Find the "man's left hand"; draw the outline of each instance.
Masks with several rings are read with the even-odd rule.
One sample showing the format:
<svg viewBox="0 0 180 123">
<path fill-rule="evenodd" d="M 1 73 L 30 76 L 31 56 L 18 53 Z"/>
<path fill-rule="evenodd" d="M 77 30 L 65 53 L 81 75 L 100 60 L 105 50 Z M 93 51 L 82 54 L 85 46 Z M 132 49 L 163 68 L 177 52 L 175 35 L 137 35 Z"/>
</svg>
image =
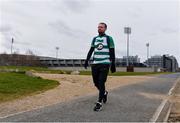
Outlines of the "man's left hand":
<svg viewBox="0 0 180 123">
<path fill-rule="evenodd" d="M 111 65 L 111 69 L 110 67 L 112 73 L 116 72 L 116 70 L 115 63 L 112 63 Z"/>
</svg>

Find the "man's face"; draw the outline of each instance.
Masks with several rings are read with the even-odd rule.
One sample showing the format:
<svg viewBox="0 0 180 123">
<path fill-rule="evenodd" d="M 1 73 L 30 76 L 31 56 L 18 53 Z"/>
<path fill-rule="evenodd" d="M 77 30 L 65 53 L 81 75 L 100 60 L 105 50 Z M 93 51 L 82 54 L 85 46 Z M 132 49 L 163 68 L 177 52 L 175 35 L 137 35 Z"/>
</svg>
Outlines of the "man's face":
<svg viewBox="0 0 180 123">
<path fill-rule="evenodd" d="M 105 33 L 106 29 L 104 24 L 99 24 L 98 27 L 98 33 Z"/>
</svg>

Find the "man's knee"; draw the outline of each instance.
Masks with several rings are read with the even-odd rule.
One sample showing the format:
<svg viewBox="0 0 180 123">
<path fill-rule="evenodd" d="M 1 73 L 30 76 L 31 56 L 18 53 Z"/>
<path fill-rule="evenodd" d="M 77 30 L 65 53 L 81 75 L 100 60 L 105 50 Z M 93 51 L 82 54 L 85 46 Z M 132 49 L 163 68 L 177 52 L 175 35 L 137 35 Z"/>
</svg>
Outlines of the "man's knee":
<svg viewBox="0 0 180 123">
<path fill-rule="evenodd" d="M 100 81 L 99 84 L 99 88 L 102 90 L 104 90 L 105 86 L 105 82 L 104 81 Z"/>
<path fill-rule="evenodd" d="M 99 83 L 98 82 L 94 82 L 94 84 L 99 90 Z"/>
</svg>

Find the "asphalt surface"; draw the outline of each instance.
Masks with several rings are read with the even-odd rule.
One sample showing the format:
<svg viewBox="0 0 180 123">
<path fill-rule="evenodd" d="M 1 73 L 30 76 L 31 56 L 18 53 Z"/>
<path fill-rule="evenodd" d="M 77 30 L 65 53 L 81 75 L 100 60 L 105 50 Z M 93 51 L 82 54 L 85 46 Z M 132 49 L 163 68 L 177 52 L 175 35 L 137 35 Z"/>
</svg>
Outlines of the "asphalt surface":
<svg viewBox="0 0 180 123">
<path fill-rule="evenodd" d="M 65 103 L 61 103 L 54 105 L 50 106 L 14 115 L 6 118 L 0 119 L 0 121 L 12 121 L 31 122 L 35 121 L 40 122 L 46 121 L 47 122 L 63 121 L 70 122 L 74 121 L 79 122 L 91 121 L 95 122 L 100 121 L 98 122 L 105 121 L 118 121 L 129 122 L 133 121 L 138 122 L 148 122 L 155 112 L 157 108 L 161 103 L 163 99 L 152 98 L 148 98 L 138 93 L 162 94 L 166 95 L 173 85 L 176 79 L 180 76 L 180 72 L 175 74 L 160 75 L 155 78 L 140 83 L 117 88 L 109 92 L 108 103 L 103 105 L 103 110 L 99 112 L 94 112 L 93 110 L 94 104 L 97 99 L 98 95 L 83 97 Z"/>
</svg>

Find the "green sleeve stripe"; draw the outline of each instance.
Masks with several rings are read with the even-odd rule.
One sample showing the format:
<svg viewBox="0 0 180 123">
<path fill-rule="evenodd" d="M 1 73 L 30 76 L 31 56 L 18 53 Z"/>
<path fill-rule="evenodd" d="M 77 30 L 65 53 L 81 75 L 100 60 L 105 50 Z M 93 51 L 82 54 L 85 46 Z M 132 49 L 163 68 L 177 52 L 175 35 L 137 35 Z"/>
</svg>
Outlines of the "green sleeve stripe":
<svg viewBox="0 0 180 123">
<path fill-rule="evenodd" d="M 110 48 L 114 48 L 114 46 L 115 48 L 113 39 L 110 35 L 109 38 L 110 42 L 109 42 L 110 44 Z"/>
<path fill-rule="evenodd" d="M 96 38 L 97 37 L 94 37 L 91 43 L 91 47 L 95 47 L 94 43 Z"/>
</svg>

